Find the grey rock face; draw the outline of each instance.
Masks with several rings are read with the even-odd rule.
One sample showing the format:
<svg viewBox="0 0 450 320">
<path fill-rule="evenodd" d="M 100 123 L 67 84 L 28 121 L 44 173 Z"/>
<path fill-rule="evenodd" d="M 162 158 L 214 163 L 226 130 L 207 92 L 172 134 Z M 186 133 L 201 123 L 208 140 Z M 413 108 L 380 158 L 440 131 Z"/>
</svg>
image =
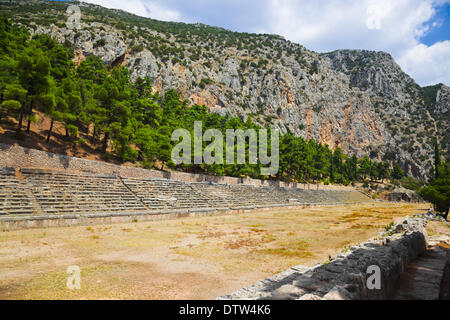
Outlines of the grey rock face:
<svg viewBox="0 0 450 320">
<path fill-rule="evenodd" d="M 442 85 L 437 94 L 436 100 L 435 109 L 434 111 L 439 114 L 443 114 L 448 112 L 450 108 L 450 89 L 447 85 Z"/>
</svg>

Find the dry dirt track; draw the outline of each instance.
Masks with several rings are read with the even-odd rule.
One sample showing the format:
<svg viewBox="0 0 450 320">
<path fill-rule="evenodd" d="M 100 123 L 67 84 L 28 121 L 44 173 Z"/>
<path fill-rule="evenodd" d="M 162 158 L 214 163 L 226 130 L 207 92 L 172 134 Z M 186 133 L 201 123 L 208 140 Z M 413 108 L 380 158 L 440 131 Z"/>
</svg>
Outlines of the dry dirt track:
<svg viewBox="0 0 450 320">
<path fill-rule="evenodd" d="M 371 203 L 364 204 L 266 212 L 259 212 L 230 216 L 220 216 L 153 222 L 143 222 L 85 227 L 76 227 L 24 230 L 0 233 L 0 299 L 210 299 L 231 292 L 293 266 L 301 264 L 312 265 L 348 248 L 352 244 L 359 243 L 375 235 L 392 221 L 396 221 L 407 215 L 423 212 L 428 208 L 428 204 L 413 204 Z M 69 290 L 66 286 L 67 275 L 66 268 L 74 264 L 81 268 L 81 290 Z"/>
</svg>

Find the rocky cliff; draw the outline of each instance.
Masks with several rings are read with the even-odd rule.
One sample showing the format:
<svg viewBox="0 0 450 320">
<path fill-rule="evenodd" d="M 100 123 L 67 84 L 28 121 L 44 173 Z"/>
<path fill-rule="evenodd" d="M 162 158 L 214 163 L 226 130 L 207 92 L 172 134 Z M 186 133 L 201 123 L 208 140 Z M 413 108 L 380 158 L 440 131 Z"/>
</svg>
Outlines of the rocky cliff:
<svg viewBox="0 0 450 320">
<path fill-rule="evenodd" d="M 432 90 L 424 90 L 400 68 L 389 54 L 382 52 L 351 50 L 342 50 L 321 54 L 308 50 L 302 46 L 274 35 L 238 33 L 204 25 L 163 22 L 136 16 L 122 11 L 106 9 L 98 6 L 78 3 L 81 9 L 81 29 L 71 29 L 67 27 L 66 3 L 35 1 L 15 1 L 14 3 L 0 2 L 0 10 L 16 23 L 26 26 L 33 33 L 49 33 L 62 43 L 75 47 L 76 59 L 77 64 L 89 55 L 100 56 L 106 64 L 115 65 L 121 64 L 129 68 L 133 78 L 149 76 L 154 84 L 154 89 L 160 91 L 174 88 L 193 103 L 205 105 L 213 112 L 251 117 L 260 124 L 279 128 L 283 132 L 289 131 L 299 136 L 311 138 L 334 147 L 341 147 L 347 154 L 368 155 L 373 159 L 399 162 L 408 173 L 424 178 L 431 169 L 433 149 L 432 142 L 435 135 L 448 150 L 449 137 L 448 128 L 450 97 L 448 86 L 442 85 Z"/>
</svg>

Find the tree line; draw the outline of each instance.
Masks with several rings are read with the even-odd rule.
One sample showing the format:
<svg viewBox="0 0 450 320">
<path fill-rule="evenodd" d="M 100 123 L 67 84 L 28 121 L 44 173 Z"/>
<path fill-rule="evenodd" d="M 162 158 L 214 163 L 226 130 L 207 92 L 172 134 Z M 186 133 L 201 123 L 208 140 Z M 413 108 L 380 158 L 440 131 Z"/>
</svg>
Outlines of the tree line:
<svg viewBox="0 0 450 320">
<path fill-rule="evenodd" d="M 132 81 L 126 67 L 107 67 L 98 57 L 89 56 L 76 67 L 73 61 L 74 51 L 70 43 L 60 44 L 48 35 L 30 35 L 26 29 L 15 26 L 7 18 L 0 18 L 0 115 L 7 113 L 17 118 L 16 136 L 23 139 L 30 133 L 30 125 L 35 119 L 34 111 L 40 111 L 50 119 L 45 141 L 50 141 L 56 122 L 63 125 L 68 143 L 86 143 L 80 136 L 80 131 L 85 133 L 107 158 L 113 155 L 123 161 L 138 162 L 142 167 L 164 169 L 168 167 L 189 172 L 234 176 L 246 176 L 263 179 L 277 179 L 285 181 L 339 183 L 346 185 L 355 181 L 377 180 L 382 181 L 387 178 L 400 179 L 404 174 L 400 166 L 386 162 L 373 161 L 367 156 L 361 158 L 345 155 L 340 148 L 331 149 L 326 145 L 288 133 L 280 136 L 280 169 L 277 175 L 272 177 L 260 176 L 261 164 L 203 164 L 175 165 L 171 160 L 171 150 L 175 143 L 170 140 L 174 129 L 185 128 L 193 133 L 194 121 L 202 121 L 204 130 L 212 128 L 220 130 L 225 136 L 226 129 L 260 129 L 249 117 L 245 120 L 239 116 L 223 116 L 209 112 L 205 106 L 191 105 L 187 100 L 182 100 L 176 90 L 169 90 L 162 94 L 154 93 L 150 78 L 138 78 Z"/>
<path fill-rule="evenodd" d="M 422 188 L 420 188 L 419 193 L 422 198 L 432 203 L 436 211 L 443 213 L 443 217 L 447 220 L 449 212 L 450 204 L 450 163 L 446 162 L 442 163 L 440 153 L 439 147 L 436 140 L 434 143 L 434 173 L 428 185 Z"/>
</svg>

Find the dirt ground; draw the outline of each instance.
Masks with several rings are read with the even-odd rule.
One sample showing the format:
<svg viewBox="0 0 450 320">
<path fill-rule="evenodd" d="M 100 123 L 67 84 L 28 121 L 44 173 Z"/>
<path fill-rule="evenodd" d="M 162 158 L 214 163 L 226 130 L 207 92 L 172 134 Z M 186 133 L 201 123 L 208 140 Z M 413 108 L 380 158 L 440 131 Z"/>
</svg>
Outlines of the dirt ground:
<svg viewBox="0 0 450 320">
<path fill-rule="evenodd" d="M 89 132 L 92 132 L 93 128 L 85 128 L 79 132 L 78 137 L 86 141 L 75 146 L 74 139 L 65 136 L 65 129 L 62 123 L 55 120 L 50 141 L 47 144 L 46 140 L 51 120 L 39 111 L 33 111 L 36 121 L 31 123 L 30 128 L 30 133 L 26 134 L 27 121 L 25 121 L 22 128 L 23 138 L 19 140 L 16 134 L 16 130 L 18 121 L 10 114 L 4 114 L 0 126 L 0 142 L 13 145 L 16 144 L 23 147 L 72 156 L 90 160 L 105 161 L 103 153 L 101 151 L 101 142 L 97 141 L 93 142 Z M 116 158 L 111 156 L 108 162 L 124 165 Z M 130 162 L 125 165 L 133 166 Z M 107 151 L 111 151 L 109 147 Z"/>
<path fill-rule="evenodd" d="M 212 299 L 251 284 L 296 265 L 313 265 L 375 235 L 392 221 L 398 221 L 405 216 L 423 212 L 429 207 L 425 204 L 374 203 L 370 204 L 321 207 L 298 210 L 266 211 L 237 215 L 194 218 L 153 222 L 76 227 L 25 230 L 0 232 L 0 299 Z M 81 290 L 71 290 L 67 288 L 67 268 L 73 264 L 81 268 Z"/>
</svg>

